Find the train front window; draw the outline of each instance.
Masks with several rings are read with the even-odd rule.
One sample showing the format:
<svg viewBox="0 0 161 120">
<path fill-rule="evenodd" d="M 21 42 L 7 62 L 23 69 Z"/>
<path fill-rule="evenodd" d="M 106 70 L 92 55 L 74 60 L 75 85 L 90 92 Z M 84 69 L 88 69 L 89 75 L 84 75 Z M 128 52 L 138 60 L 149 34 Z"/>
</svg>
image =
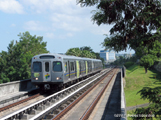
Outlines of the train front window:
<svg viewBox="0 0 161 120">
<path fill-rule="evenodd" d="M 62 70 L 62 63 L 58 61 L 54 61 L 56 62 L 53 62 L 53 71 L 56 72 L 61 72 Z"/>
<path fill-rule="evenodd" d="M 42 66 L 41 62 L 33 62 L 33 71 L 36 72 L 41 72 L 42 68 Z"/>
</svg>

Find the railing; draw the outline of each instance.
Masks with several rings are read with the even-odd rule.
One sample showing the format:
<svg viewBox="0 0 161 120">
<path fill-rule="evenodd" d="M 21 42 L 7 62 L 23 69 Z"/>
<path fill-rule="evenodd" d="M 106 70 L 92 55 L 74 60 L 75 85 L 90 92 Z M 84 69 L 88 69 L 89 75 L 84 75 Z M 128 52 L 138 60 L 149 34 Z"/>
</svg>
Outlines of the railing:
<svg viewBox="0 0 161 120">
<path fill-rule="evenodd" d="M 24 79 L 26 80 L 22 80 L 11 82 L 0 84 L 0 89 L 1 93 L 0 91 L 0 97 L 10 94 L 22 91 L 28 91 L 32 89 L 36 88 L 34 84 L 31 83 L 31 79 Z"/>
</svg>

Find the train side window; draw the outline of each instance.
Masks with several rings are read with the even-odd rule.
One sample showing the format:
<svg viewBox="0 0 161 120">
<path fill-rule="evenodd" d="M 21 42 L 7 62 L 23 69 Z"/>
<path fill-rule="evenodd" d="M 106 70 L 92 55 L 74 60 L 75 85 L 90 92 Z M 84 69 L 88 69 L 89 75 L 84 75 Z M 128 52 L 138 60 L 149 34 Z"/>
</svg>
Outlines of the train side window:
<svg viewBox="0 0 161 120">
<path fill-rule="evenodd" d="M 57 61 L 53 62 L 53 71 L 56 72 L 61 72 L 62 70 L 62 63 L 60 61 Z"/>
<path fill-rule="evenodd" d="M 33 62 L 33 71 L 36 72 L 41 72 L 42 70 L 42 66 L 41 62 Z"/>
<path fill-rule="evenodd" d="M 85 68 L 85 66 L 83 65 L 85 65 L 83 60 L 82 62 L 81 60 L 81 70 L 84 70 Z"/>
<path fill-rule="evenodd" d="M 75 77 L 76 75 L 76 70 L 77 72 L 76 65 L 76 61 L 74 61 L 75 73 Z"/>
<path fill-rule="evenodd" d="M 83 69 L 85 70 L 86 69 L 85 65 L 85 61 L 83 61 Z"/>
<path fill-rule="evenodd" d="M 68 65 L 66 61 L 64 64 L 65 72 L 69 71 L 68 70 Z"/>
<path fill-rule="evenodd" d="M 79 65 L 80 75 L 81 73 L 81 62 L 79 60 Z"/>
<path fill-rule="evenodd" d="M 45 71 L 48 72 L 49 72 L 49 62 L 45 62 Z"/>
<path fill-rule="evenodd" d="M 72 62 L 72 71 L 74 71 L 74 62 Z"/>
<path fill-rule="evenodd" d="M 70 62 L 70 71 L 74 71 L 74 62 Z"/>
</svg>

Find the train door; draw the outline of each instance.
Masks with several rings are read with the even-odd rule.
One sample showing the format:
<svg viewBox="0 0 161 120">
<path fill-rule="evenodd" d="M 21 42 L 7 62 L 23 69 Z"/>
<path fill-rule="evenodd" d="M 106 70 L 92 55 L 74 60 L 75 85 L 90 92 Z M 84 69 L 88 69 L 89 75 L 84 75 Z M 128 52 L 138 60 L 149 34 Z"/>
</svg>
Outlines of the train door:
<svg viewBox="0 0 161 120">
<path fill-rule="evenodd" d="M 94 70 L 94 62 L 92 60 L 92 73 Z"/>
<path fill-rule="evenodd" d="M 85 61 L 85 65 L 86 71 L 86 76 L 88 73 L 88 65 L 87 61 Z"/>
<path fill-rule="evenodd" d="M 51 62 L 49 61 L 43 61 L 43 66 L 42 64 L 43 68 L 43 80 L 44 82 L 48 82 L 51 81 Z"/>
<path fill-rule="evenodd" d="M 81 69 L 81 61 L 79 61 L 78 65 L 79 63 L 79 71 L 81 77 L 81 72 L 82 74 Z"/>
<path fill-rule="evenodd" d="M 73 79 L 75 78 L 75 69 L 74 60 L 70 60 L 69 64 L 70 62 L 69 66 L 70 64 L 70 78 Z"/>
<path fill-rule="evenodd" d="M 64 60 L 64 79 L 65 81 L 69 79 L 70 77 L 69 68 L 69 64 L 67 60 Z"/>
<path fill-rule="evenodd" d="M 77 74 L 77 78 L 79 78 L 80 70 L 79 61 L 76 61 L 76 68 Z"/>
</svg>

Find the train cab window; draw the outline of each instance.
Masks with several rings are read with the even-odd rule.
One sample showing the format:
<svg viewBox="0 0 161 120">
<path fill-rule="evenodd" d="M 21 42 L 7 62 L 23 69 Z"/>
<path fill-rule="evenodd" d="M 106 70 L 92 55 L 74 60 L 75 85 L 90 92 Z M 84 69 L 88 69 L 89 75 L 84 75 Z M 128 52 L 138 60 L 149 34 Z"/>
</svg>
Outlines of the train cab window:
<svg viewBox="0 0 161 120">
<path fill-rule="evenodd" d="M 42 66 L 41 62 L 33 62 L 33 71 L 36 72 L 41 72 L 42 70 Z"/>
<path fill-rule="evenodd" d="M 61 72 L 62 70 L 62 63 L 58 61 L 54 61 L 56 62 L 53 62 L 53 71 L 56 72 Z"/>
<path fill-rule="evenodd" d="M 45 62 L 45 71 L 48 72 L 49 72 L 49 62 Z"/>
</svg>

